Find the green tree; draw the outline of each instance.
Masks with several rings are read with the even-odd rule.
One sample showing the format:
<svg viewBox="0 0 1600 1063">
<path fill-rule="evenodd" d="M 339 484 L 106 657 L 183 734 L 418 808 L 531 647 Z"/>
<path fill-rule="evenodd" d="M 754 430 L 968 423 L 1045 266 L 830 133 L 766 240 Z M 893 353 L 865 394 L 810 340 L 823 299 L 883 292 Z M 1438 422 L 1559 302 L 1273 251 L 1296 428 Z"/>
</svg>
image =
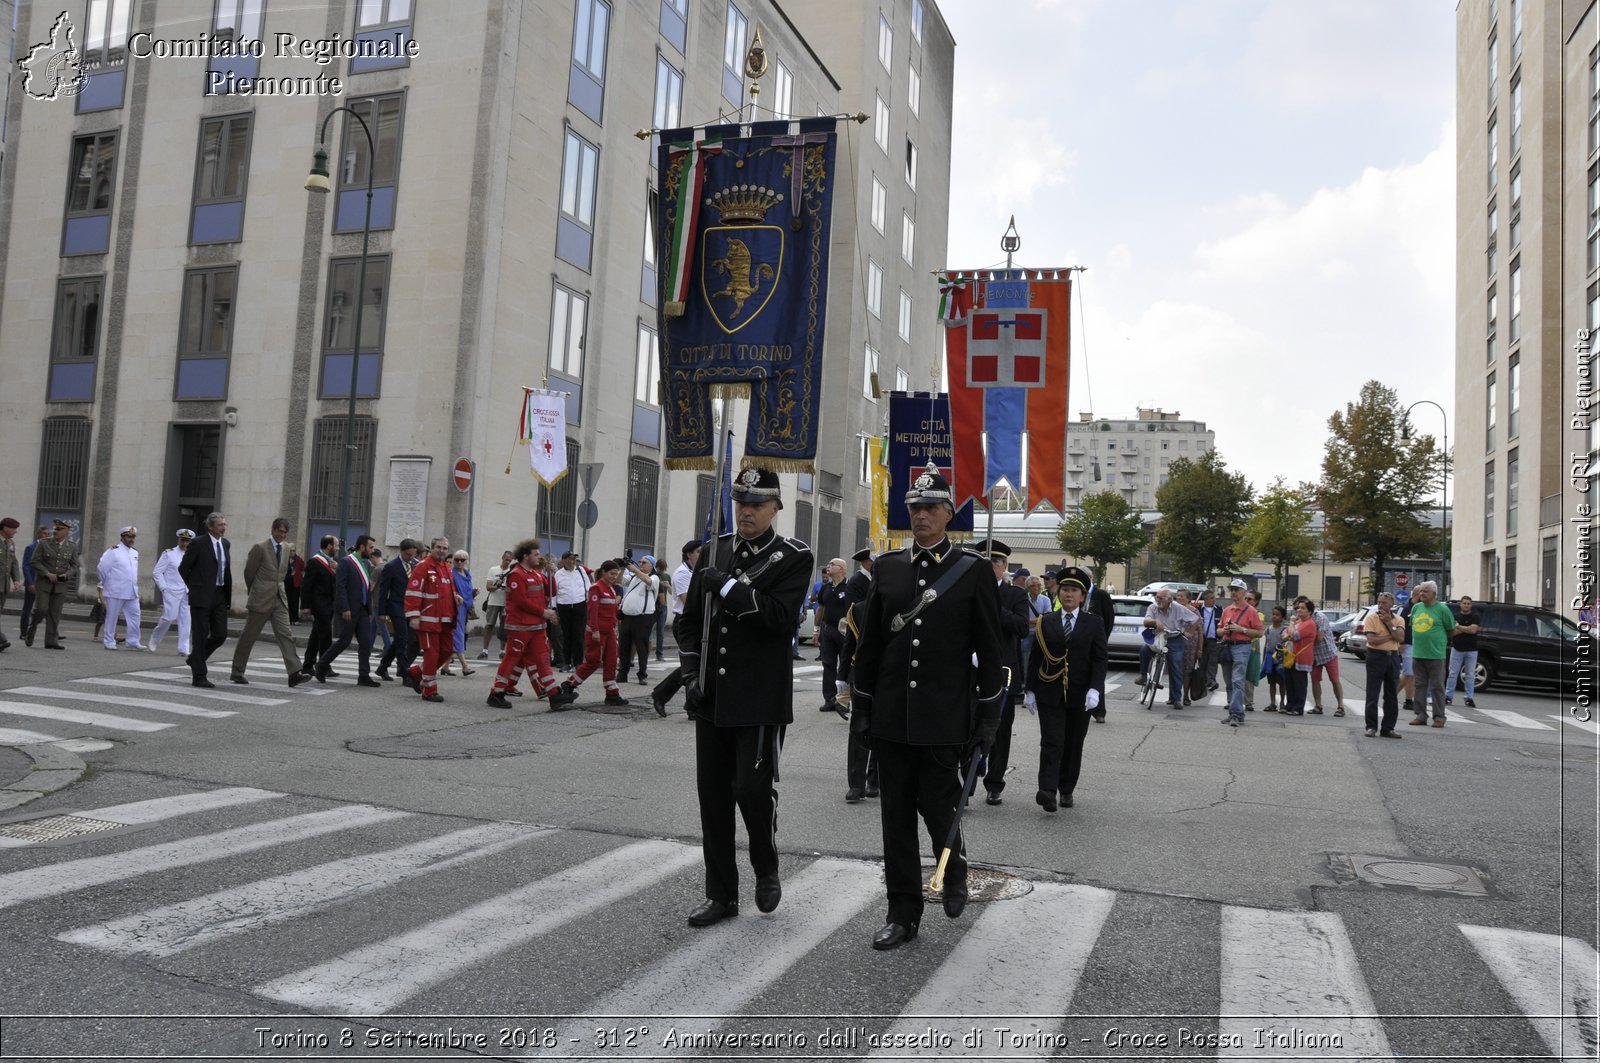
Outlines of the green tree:
<svg viewBox="0 0 1600 1063">
<path fill-rule="evenodd" d="M 1254 512 L 1242 528 L 1238 544 L 1238 558 L 1241 563 L 1248 558 L 1258 557 L 1273 562 L 1276 586 L 1283 586 L 1287 568 L 1306 563 L 1318 553 L 1318 539 L 1309 532 L 1311 493 L 1307 488 L 1289 488 L 1281 475 L 1256 499 Z"/>
<path fill-rule="evenodd" d="M 1385 565 L 1391 558 L 1430 554 L 1439 537 L 1420 516 L 1432 506 L 1431 494 L 1438 485 L 1445 457 L 1432 436 L 1410 433 L 1410 440 L 1401 439 L 1409 424 L 1395 389 L 1370 380 L 1362 387 L 1359 399 L 1331 415 L 1323 462 L 1323 477 L 1315 492 L 1324 514 L 1329 557 L 1341 562 L 1371 559 L 1373 587 L 1383 587 Z"/>
<path fill-rule="evenodd" d="M 1102 491 L 1088 495 L 1078 511 L 1067 517 L 1058 530 L 1058 545 L 1069 555 L 1089 559 L 1096 585 L 1103 584 L 1107 566 L 1114 563 L 1127 563 L 1148 545 L 1149 534 L 1145 531 L 1140 514 L 1116 491 Z"/>
<path fill-rule="evenodd" d="M 1250 514 L 1252 491 L 1242 474 L 1228 472 L 1221 456 L 1213 449 L 1193 461 L 1180 457 L 1169 466 L 1167 482 L 1157 490 L 1156 503 L 1162 515 L 1155 534 L 1155 546 L 1172 559 L 1178 574 L 1188 582 L 1206 583 L 1213 573 L 1232 571 L 1235 566 L 1235 551 L 1240 531 Z"/>
</svg>

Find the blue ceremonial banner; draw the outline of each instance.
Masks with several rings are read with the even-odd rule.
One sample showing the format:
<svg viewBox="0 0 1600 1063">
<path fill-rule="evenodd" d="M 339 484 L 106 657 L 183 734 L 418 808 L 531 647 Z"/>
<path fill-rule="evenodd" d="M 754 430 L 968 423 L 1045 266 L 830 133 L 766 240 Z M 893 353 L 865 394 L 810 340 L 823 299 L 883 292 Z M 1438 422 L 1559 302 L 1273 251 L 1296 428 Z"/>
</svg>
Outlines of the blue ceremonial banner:
<svg viewBox="0 0 1600 1063">
<path fill-rule="evenodd" d="M 669 469 L 714 467 L 712 398 L 729 392 L 752 400 L 744 448 L 745 462 L 781 471 L 814 471 L 825 327 L 837 119 L 827 118 L 662 131 L 658 156 L 659 326 L 666 465 Z"/>
<path fill-rule="evenodd" d="M 930 461 L 948 478 L 952 473 L 953 457 L 949 395 L 942 393 L 914 393 L 890 392 L 889 399 L 888 463 L 890 480 L 887 502 L 887 528 L 891 533 L 911 531 L 910 514 L 903 500 L 914 479 Z M 974 504 L 970 500 L 957 510 L 946 531 L 959 537 L 974 530 Z"/>
</svg>

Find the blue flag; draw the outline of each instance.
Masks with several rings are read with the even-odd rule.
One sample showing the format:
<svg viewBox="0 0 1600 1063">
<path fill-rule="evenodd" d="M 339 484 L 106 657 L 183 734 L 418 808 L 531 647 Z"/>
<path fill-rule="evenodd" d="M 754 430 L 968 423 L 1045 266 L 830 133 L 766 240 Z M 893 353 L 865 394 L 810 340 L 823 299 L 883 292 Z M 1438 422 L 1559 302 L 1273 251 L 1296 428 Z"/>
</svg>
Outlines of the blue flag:
<svg viewBox="0 0 1600 1063">
<path fill-rule="evenodd" d="M 726 433 L 723 480 L 721 490 L 720 521 L 717 520 L 718 514 L 717 498 L 714 491 L 705 519 L 702 540 L 708 542 L 713 539 L 714 524 L 720 524 L 715 529 L 715 534 L 722 534 L 731 531 L 733 526 L 731 491 L 733 460 L 733 432 Z"/>
</svg>

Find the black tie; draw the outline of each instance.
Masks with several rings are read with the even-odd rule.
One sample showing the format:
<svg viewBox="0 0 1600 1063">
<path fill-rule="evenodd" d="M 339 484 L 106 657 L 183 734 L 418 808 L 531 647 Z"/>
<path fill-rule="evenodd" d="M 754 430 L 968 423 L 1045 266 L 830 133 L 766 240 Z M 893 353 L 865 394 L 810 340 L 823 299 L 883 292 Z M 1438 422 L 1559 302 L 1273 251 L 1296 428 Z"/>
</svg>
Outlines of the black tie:
<svg viewBox="0 0 1600 1063">
<path fill-rule="evenodd" d="M 274 546 L 275 554 L 275 563 L 281 567 L 281 544 L 275 542 Z"/>
<path fill-rule="evenodd" d="M 1065 610 L 1062 614 L 1062 621 L 1064 641 L 1069 640 L 1074 626 L 1074 613 Z"/>
</svg>

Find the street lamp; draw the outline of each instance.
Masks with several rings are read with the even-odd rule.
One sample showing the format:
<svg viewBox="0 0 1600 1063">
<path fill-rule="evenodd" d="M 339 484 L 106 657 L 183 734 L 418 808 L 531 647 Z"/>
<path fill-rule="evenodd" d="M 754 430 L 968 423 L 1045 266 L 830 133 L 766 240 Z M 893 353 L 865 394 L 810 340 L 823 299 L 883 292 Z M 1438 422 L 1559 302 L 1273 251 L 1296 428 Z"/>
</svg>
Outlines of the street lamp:
<svg viewBox="0 0 1600 1063">
<path fill-rule="evenodd" d="M 336 113 L 347 112 L 360 124 L 368 142 L 366 202 L 357 282 L 354 293 L 352 350 L 340 510 L 340 527 L 339 534 L 341 545 L 348 550 L 350 500 L 352 485 L 357 394 L 363 300 L 368 259 L 376 151 L 375 142 L 369 126 L 360 113 L 350 106 L 338 106 L 328 113 L 322 124 L 312 166 L 304 186 L 310 193 L 327 194 L 331 189 L 328 166 L 329 155 L 325 146 L 328 123 Z"/>
<path fill-rule="evenodd" d="M 1447 415 L 1441 406 L 1432 400 L 1418 400 L 1407 407 L 1403 415 L 1401 434 L 1403 440 L 1409 441 L 1411 437 L 1409 421 L 1409 414 L 1415 406 L 1425 404 L 1434 406 L 1440 412 L 1443 426 L 1442 433 L 1441 492 L 1440 514 L 1441 522 L 1441 555 L 1440 598 L 1447 598 L 1448 585 L 1447 580 L 1449 545 L 1449 535 L 1447 501 L 1447 482 L 1449 463 Z"/>
</svg>

